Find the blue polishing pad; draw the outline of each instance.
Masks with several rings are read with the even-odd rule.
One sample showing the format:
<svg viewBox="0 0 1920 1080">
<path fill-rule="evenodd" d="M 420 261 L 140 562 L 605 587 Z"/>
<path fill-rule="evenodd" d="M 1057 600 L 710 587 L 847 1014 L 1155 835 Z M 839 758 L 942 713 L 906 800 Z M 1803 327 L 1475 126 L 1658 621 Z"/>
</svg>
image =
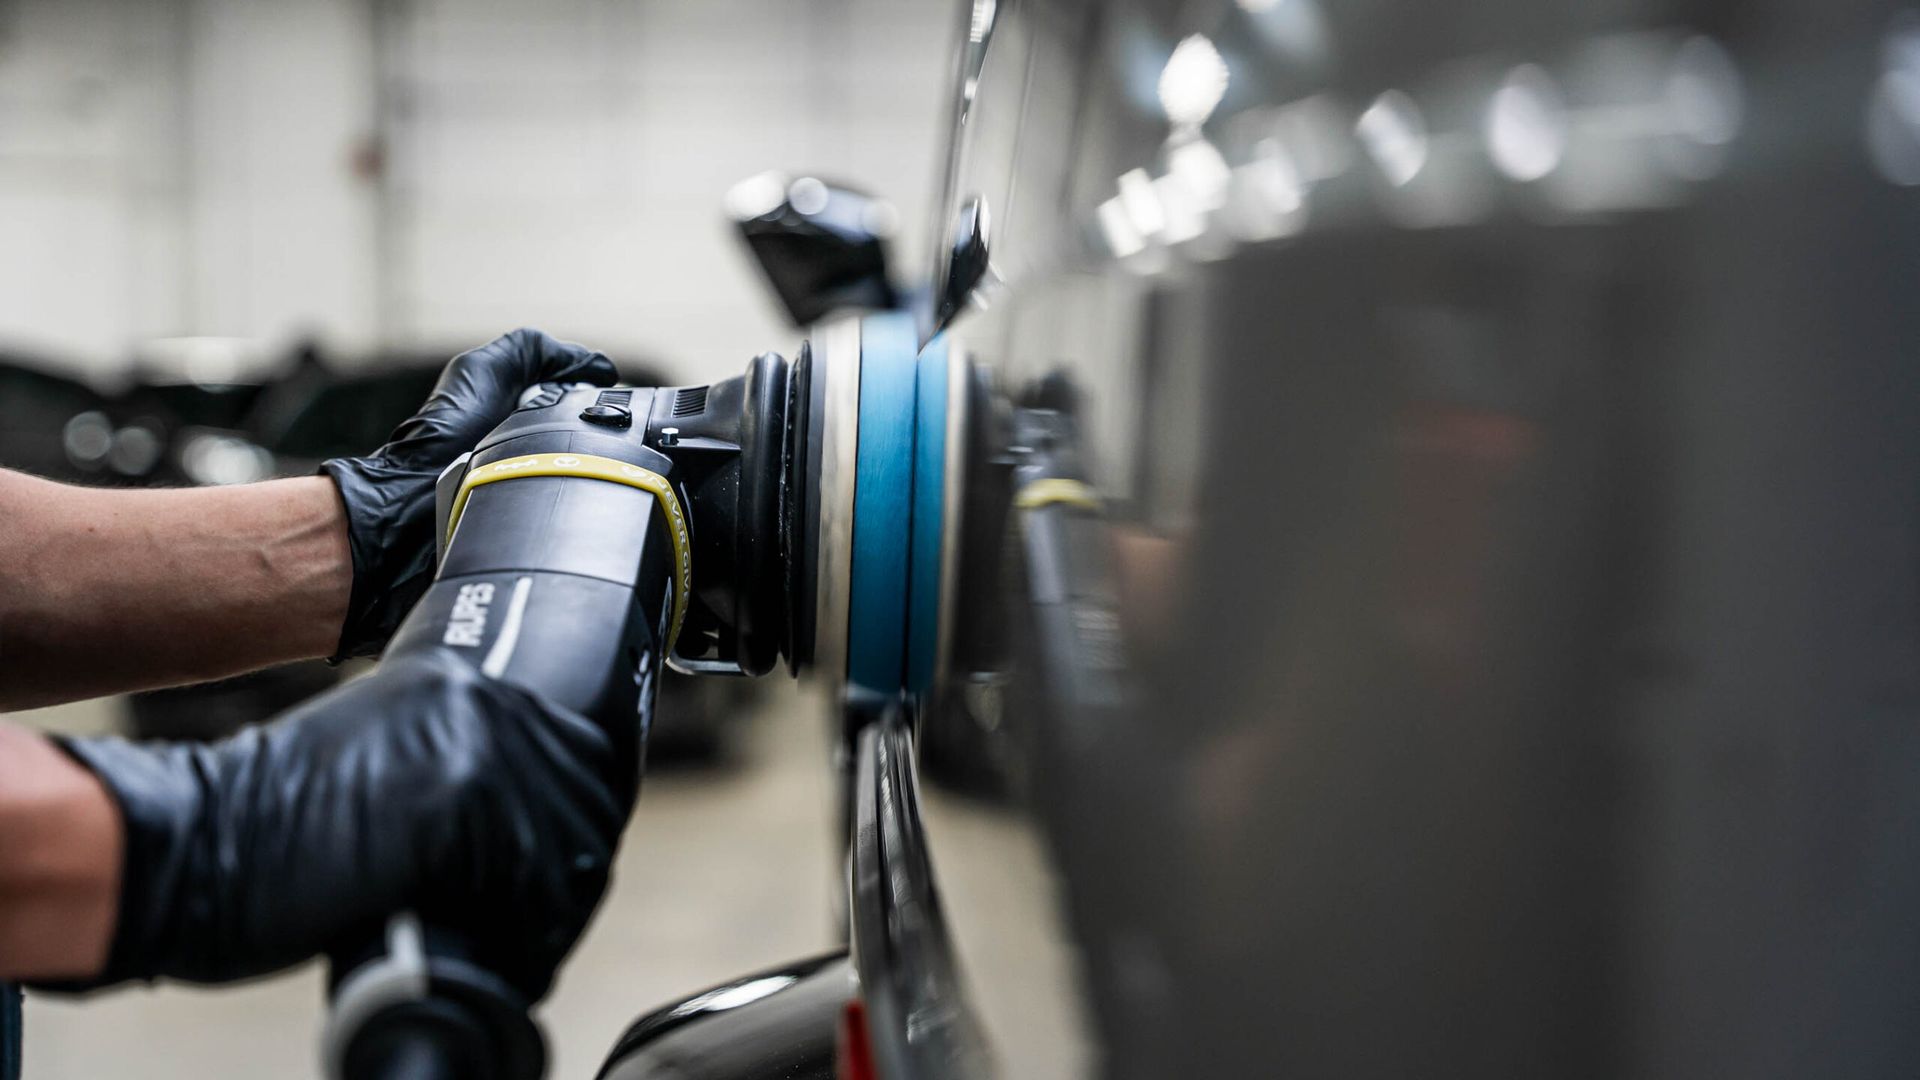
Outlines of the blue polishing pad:
<svg viewBox="0 0 1920 1080">
<path fill-rule="evenodd" d="M 946 456 L 947 348 L 944 339 L 936 339 L 922 352 L 912 316 L 889 312 L 863 319 L 848 629 L 848 681 L 851 685 L 890 694 L 904 688 L 918 692 L 930 686 L 936 657 Z"/>
<path fill-rule="evenodd" d="M 863 319 L 848 622 L 848 683 L 882 692 L 897 692 L 904 678 L 907 636 L 905 624 L 912 510 L 918 338 L 912 316 L 888 312 Z"/>
</svg>

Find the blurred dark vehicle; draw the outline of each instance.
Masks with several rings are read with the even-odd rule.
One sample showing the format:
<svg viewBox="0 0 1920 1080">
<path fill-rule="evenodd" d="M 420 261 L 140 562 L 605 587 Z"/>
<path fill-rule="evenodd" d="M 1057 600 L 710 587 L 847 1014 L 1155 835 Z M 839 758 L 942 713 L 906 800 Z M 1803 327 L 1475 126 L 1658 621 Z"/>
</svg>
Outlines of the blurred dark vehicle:
<svg viewBox="0 0 1920 1080">
<path fill-rule="evenodd" d="M 143 479 L 145 472 L 122 473 L 109 466 L 115 450 L 115 433 L 108 397 L 89 385 L 53 370 L 54 363 L 45 358 L 14 353 L 0 353 L 0 464 L 49 478 L 72 482 L 110 482 L 109 478 Z M 132 455 L 123 450 L 118 460 L 130 469 L 147 457 L 136 445 Z"/>
<path fill-rule="evenodd" d="M 109 394 L 55 372 L 51 361 L 21 356 L 0 357 L 0 465 L 71 483 L 155 486 L 207 486 L 311 474 L 328 457 L 361 454 L 377 446 L 427 397 L 450 352 L 398 355 L 340 372 L 313 346 L 298 347 L 277 364 L 239 363 L 231 355 L 247 345 L 219 339 L 194 339 L 144 357 L 136 383 Z M 216 739 L 296 704 L 338 682 L 343 669 L 308 660 L 212 683 L 129 695 L 127 722 L 136 738 Z M 744 680 L 714 686 L 670 672 L 663 684 L 653 749 L 664 760 L 710 761 L 725 757 L 736 721 L 750 707 L 755 691 Z M 637 367 L 624 373 L 630 379 L 664 381 L 657 371 Z"/>
</svg>

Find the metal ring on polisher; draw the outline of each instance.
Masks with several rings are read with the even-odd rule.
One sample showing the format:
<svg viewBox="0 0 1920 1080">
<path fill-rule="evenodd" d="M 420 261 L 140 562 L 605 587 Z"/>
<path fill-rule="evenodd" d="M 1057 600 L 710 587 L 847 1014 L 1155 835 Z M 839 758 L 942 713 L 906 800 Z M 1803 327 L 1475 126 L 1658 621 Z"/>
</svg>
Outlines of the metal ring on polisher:
<svg viewBox="0 0 1920 1080">
<path fill-rule="evenodd" d="M 837 683 L 845 678 L 860 402 L 861 320 L 855 315 L 820 324 L 811 334 L 813 377 L 823 390 L 822 406 L 811 419 L 819 431 L 821 452 L 817 480 L 817 564 L 813 668 Z"/>
<path fill-rule="evenodd" d="M 939 605 L 931 693 L 940 693 L 949 681 L 952 652 L 960 551 L 960 533 L 969 458 L 966 443 L 967 424 L 972 403 L 968 376 L 972 357 L 959 340 L 948 337 L 944 486 L 940 539 L 940 558 L 938 591 Z"/>
</svg>

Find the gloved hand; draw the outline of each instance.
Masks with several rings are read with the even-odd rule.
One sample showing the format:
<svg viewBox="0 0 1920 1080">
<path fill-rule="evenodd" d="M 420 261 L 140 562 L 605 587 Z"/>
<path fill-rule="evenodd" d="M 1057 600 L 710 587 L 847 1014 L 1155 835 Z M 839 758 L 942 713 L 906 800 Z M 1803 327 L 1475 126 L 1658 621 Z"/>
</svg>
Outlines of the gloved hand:
<svg viewBox="0 0 1920 1080">
<path fill-rule="evenodd" d="M 613 364 L 602 354 L 525 327 L 452 359 L 421 409 L 396 429 L 386 444 L 367 457 L 331 459 L 320 467 L 335 480 L 346 508 L 353 575 L 349 606 L 334 660 L 377 654 L 431 581 L 433 561 L 434 487 L 439 473 L 511 414 L 526 388 L 544 382 L 585 382 L 607 387 L 618 378 Z"/>
<path fill-rule="evenodd" d="M 138 745 L 118 739 L 66 739 L 61 746 L 100 777 L 125 815 L 126 845 L 116 931 L 105 971 L 67 990 L 158 977 L 220 983 L 273 971 L 323 952 L 377 939 L 388 915 L 406 909 L 483 947 L 482 960 L 534 1001 L 544 995 L 559 964 L 581 933 L 607 885 L 610 861 L 637 789 L 637 758 L 615 754 L 599 727 L 436 650 L 390 659 L 376 672 L 302 705 L 279 720 L 213 745 Z"/>
</svg>

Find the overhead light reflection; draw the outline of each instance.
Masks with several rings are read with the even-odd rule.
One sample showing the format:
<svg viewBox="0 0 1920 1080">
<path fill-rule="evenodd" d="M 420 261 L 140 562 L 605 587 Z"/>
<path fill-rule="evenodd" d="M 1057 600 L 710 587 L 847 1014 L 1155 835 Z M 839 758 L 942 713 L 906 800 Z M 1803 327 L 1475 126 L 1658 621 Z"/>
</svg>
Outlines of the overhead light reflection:
<svg viewBox="0 0 1920 1080">
<path fill-rule="evenodd" d="M 113 440 L 113 427 L 107 416 L 98 410 L 88 410 L 75 415 L 63 426 L 62 441 L 69 461 L 77 466 L 90 469 L 98 467 L 111 449 Z"/>
<path fill-rule="evenodd" d="M 1231 226 L 1236 235 L 1245 240 L 1268 240 L 1294 235 L 1304 227 L 1307 207 L 1307 185 L 1287 148 L 1276 138 L 1266 138 L 1256 144 L 1251 160 L 1236 169 Z"/>
<path fill-rule="evenodd" d="M 1284 215 L 1294 215 L 1305 206 L 1304 186 L 1291 158 L 1276 140 L 1263 140 L 1253 161 L 1249 163 L 1249 176 L 1255 181 L 1254 185 L 1268 207 L 1276 213 Z"/>
<path fill-rule="evenodd" d="M 1188 189 L 1183 179 L 1171 173 L 1154 180 L 1151 185 L 1166 222 L 1162 237 L 1167 244 L 1182 244 L 1200 237 L 1206 231 L 1208 207 L 1203 206 L 1199 196 Z"/>
<path fill-rule="evenodd" d="M 1495 93 L 1487 114 L 1485 132 L 1488 152 L 1498 168 L 1512 179 L 1525 183 L 1540 180 L 1560 167 L 1568 142 L 1568 122 L 1564 97 L 1549 75 L 1537 65 L 1528 64 L 1513 69 Z"/>
<path fill-rule="evenodd" d="M 802 177 L 793 181 L 787 191 L 787 199 L 798 213 L 810 216 L 819 214 L 826 209 L 830 200 L 829 190 L 821 180 L 813 177 Z"/>
<path fill-rule="evenodd" d="M 885 239 L 893 237 L 898 228 L 899 216 L 894 206 L 888 202 L 876 200 L 867 205 L 862 213 L 862 224 L 868 232 L 877 237 Z"/>
<path fill-rule="evenodd" d="M 1321 69 L 1333 59 L 1332 36 L 1317 0 L 1239 0 L 1239 6 L 1255 18 L 1250 20 L 1254 30 L 1265 43 L 1295 63 L 1305 65 L 1312 69 Z"/>
<path fill-rule="evenodd" d="M 1225 158 L 1234 162 L 1227 204 L 1222 216 L 1227 235 L 1246 242 L 1270 240 L 1298 234 L 1308 225 L 1315 187 L 1350 171 L 1357 155 L 1354 135 L 1355 121 L 1350 107 L 1329 94 L 1316 94 L 1283 105 L 1251 110 L 1236 116 L 1227 129 Z"/>
<path fill-rule="evenodd" d="M 1520 212 L 1551 223 L 1680 204 L 1723 169 L 1747 122 L 1746 88 L 1735 59 L 1720 42 L 1683 27 L 1598 35 L 1579 42 L 1547 68 L 1533 62 L 1505 69 L 1476 60 L 1452 65 L 1402 89 L 1386 89 L 1361 109 L 1332 91 L 1235 112 L 1202 137 L 1200 127 L 1216 115 L 1229 85 L 1228 68 L 1211 41 L 1197 34 L 1182 41 L 1160 71 L 1157 95 L 1175 130 L 1165 149 L 1165 175 L 1135 169 L 1118 179 L 1118 193 L 1097 207 L 1095 224 L 1114 253 L 1202 259 L 1221 245 L 1295 235 L 1313 220 L 1347 222 L 1372 199 L 1388 220 L 1410 228 L 1462 227 L 1484 220 L 1508 200 Z M 1884 68 L 1866 112 L 1866 139 L 1876 167 L 1890 182 L 1920 186 L 1920 14 L 1899 20 L 1886 40 Z M 1316 0 L 1236 0 L 1258 26 L 1278 25 L 1295 16 L 1318 18 Z M 1380 181 L 1361 188 L 1336 180 L 1363 158 Z"/>
<path fill-rule="evenodd" d="M 796 977 L 788 975 L 773 975 L 710 991 L 688 1000 L 675 1007 L 671 1015 L 680 1016 L 732 1009 L 754 1002 L 785 989 L 798 981 Z"/>
<path fill-rule="evenodd" d="M 1705 180 L 1718 172 L 1726 151 L 1744 120 L 1744 91 L 1736 68 L 1724 48 L 1710 38 L 1696 36 L 1685 41 L 1675 52 L 1666 82 L 1662 105 L 1672 138 L 1668 145 L 1669 164 L 1684 179 Z"/>
<path fill-rule="evenodd" d="M 975 0 L 971 12 L 969 31 L 969 42 L 976 44 L 984 42 L 988 36 L 994 23 L 998 0 Z"/>
<path fill-rule="evenodd" d="M 1711 38 L 1696 36 L 1683 43 L 1676 52 L 1668 80 L 1666 98 L 1677 130 L 1700 143 L 1718 145 L 1731 141 L 1741 125 L 1744 112 L 1744 98 L 1737 72 L 1727 52 Z"/>
<path fill-rule="evenodd" d="M 1180 127 L 1197 127 L 1206 121 L 1224 97 L 1229 81 L 1228 68 L 1214 44 L 1203 35 L 1195 34 L 1181 41 L 1173 51 L 1161 73 L 1157 89 L 1162 107 L 1170 121 Z"/>
<path fill-rule="evenodd" d="M 776 211 L 785 202 L 787 182 L 786 177 L 778 172 L 765 172 L 739 182 L 728 191 L 724 200 L 725 209 L 731 217 L 739 221 L 750 221 Z"/>
<path fill-rule="evenodd" d="M 157 380 L 168 382 L 181 378 L 196 385 L 208 387 L 227 385 L 261 378 L 273 362 L 270 353 L 256 339 L 216 336 L 186 336 L 182 337 L 150 339 L 137 347 L 141 363 Z"/>
<path fill-rule="evenodd" d="M 1418 108 L 1409 96 L 1399 90 L 1389 90 L 1379 96 L 1360 116 L 1355 125 L 1355 133 L 1382 174 L 1396 187 L 1404 186 L 1415 178 L 1425 165 L 1429 152 L 1428 130 Z"/>
<path fill-rule="evenodd" d="M 1120 197 L 1116 196 L 1101 203 L 1096 212 L 1099 228 L 1110 252 L 1118 258 L 1129 258 L 1145 249 L 1145 239 L 1134 224 Z"/>
<path fill-rule="evenodd" d="M 1136 232 L 1144 238 L 1153 239 L 1166 231 L 1167 221 L 1159 199 L 1155 193 L 1152 180 L 1144 169 L 1134 169 L 1119 177 L 1117 183 L 1120 200 Z"/>
<path fill-rule="evenodd" d="M 1329 95 L 1317 94 L 1283 105 L 1248 110 L 1235 116 L 1225 132 L 1225 155 L 1230 161 L 1255 162 L 1270 156 L 1275 148 L 1284 154 L 1304 188 L 1345 174 L 1353 165 L 1356 156 L 1355 121 L 1350 107 Z"/>
<path fill-rule="evenodd" d="M 1202 211 L 1218 210 L 1225 203 L 1231 172 L 1221 153 L 1210 141 L 1196 138 L 1176 146 L 1169 151 L 1169 176 L 1180 184 L 1194 207 Z"/>
<path fill-rule="evenodd" d="M 1577 217 L 1676 206 L 1691 196 L 1694 186 L 1720 174 L 1744 123 L 1746 107 L 1742 78 L 1726 49 L 1711 38 L 1673 29 L 1605 35 L 1588 41 L 1568 57 L 1560 69 L 1566 137 L 1560 161 L 1539 186 L 1552 210 Z"/>
<path fill-rule="evenodd" d="M 149 421 L 132 423 L 116 431 L 107 458 L 108 464 L 117 472 L 126 476 L 143 477 L 151 473 L 161 457 L 163 446 L 161 438 Z M 255 446 L 251 459 L 256 463 L 264 457 L 266 465 L 249 473 L 244 482 L 266 479 L 271 473 L 271 455 Z"/>
<path fill-rule="evenodd" d="M 1869 159 L 1883 178 L 1897 186 L 1920 186 L 1920 18 L 1909 11 L 1896 20 L 1883 46 L 1883 69 L 1868 102 L 1865 135 Z"/>
<path fill-rule="evenodd" d="M 200 486 L 215 486 L 252 483 L 271 477 L 275 462 L 271 453 L 245 439 L 215 432 L 199 432 L 189 438 L 179 456 L 181 467 L 186 476 Z M 154 451 L 157 456 L 157 442 Z"/>
</svg>

